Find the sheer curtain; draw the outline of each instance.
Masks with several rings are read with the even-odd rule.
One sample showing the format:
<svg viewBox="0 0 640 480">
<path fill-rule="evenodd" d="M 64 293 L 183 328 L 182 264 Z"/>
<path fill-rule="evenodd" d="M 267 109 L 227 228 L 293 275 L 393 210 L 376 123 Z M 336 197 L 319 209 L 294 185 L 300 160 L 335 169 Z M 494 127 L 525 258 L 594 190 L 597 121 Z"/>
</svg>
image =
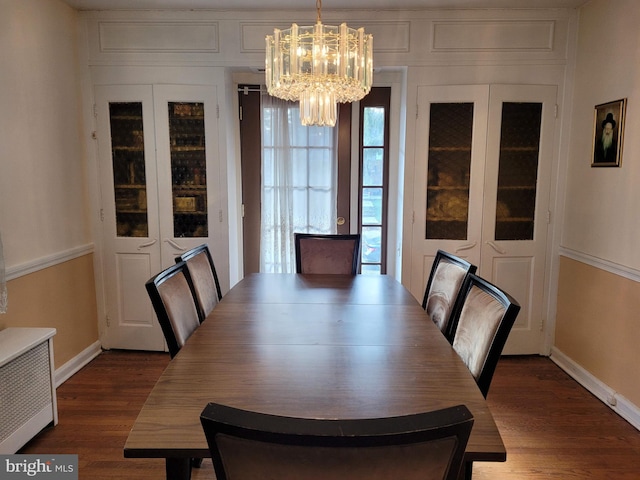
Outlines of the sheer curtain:
<svg viewBox="0 0 640 480">
<path fill-rule="evenodd" d="M 293 237 L 294 232 L 314 233 L 336 233 L 337 163 L 337 127 L 305 127 L 300 124 L 298 105 L 263 94 L 261 96 L 262 124 L 262 203 L 260 272 L 289 273 L 295 272 L 295 253 Z"/>
</svg>

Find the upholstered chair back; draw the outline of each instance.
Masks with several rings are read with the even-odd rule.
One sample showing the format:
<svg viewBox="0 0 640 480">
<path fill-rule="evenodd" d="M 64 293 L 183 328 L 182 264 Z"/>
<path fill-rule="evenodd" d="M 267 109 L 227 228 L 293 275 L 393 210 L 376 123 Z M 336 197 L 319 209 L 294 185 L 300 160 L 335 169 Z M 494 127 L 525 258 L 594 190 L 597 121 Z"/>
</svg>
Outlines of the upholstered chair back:
<svg viewBox="0 0 640 480">
<path fill-rule="evenodd" d="M 452 320 L 455 330 L 455 334 L 452 346 L 464 362 L 475 379 L 483 394 L 486 397 L 499 358 L 520 308 L 519 304 L 509 295 L 478 276 L 470 274 L 462 287 L 461 295 L 454 309 Z"/>
<path fill-rule="evenodd" d="M 163 332 L 171 357 L 175 356 L 190 336 L 200 325 L 200 318 L 195 301 L 195 296 L 192 283 L 185 262 L 180 262 L 170 267 L 148 281 L 145 285 Z"/>
<path fill-rule="evenodd" d="M 213 260 L 209 249 L 206 244 L 202 244 L 184 253 L 180 256 L 176 258 L 176 263 L 181 261 L 186 262 L 193 284 L 201 320 L 202 322 L 222 298 L 221 288 Z"/>
<path fill-rule="evenodd" d="M 339 274 L 354 275 L 358 272 L 360 249 L 360 235 L 320 235 L 295 233 L 296 269 L 297 273 L 308 274 Z"/>
<path fill-rule="evenodd" d="M 217 480 L 258 479 L 267 477 L 282 480 L 325 480 L 330 479 L 353 480 L 387 480 L 392 479 L 415 480 L 454 480 L 458 477 L 473 419 L 468 409 L 462 405 L 437 411 L 397 417 L 351 420 L 327 420 L 284 417 L 242 410 L 218 404 L 209 404 L 202 413 L 201 420 L 212 457 Z"/>
<path fill-rule="evenodd" d="M 454 334 L 450 330 L 450 323 L 453 307 L 461 289 L 463 283 L 468 273 L 476 272 L 476 267 L 465 260 L 443 251 L 439 250 L 436 255 L 425 291 L 423 302 L 423 307 L 432 320 L 451 342 Z"/>
<path fill-rule="evenodd" d="M 216 288 L 216 283 L 210 263 L 205 252 L 203 251 L 186 260 L 186 263 L 193 282 L 196 297 L 202 318 L 202 321 L 212 311 L 219 301 Z"/>
</svg>

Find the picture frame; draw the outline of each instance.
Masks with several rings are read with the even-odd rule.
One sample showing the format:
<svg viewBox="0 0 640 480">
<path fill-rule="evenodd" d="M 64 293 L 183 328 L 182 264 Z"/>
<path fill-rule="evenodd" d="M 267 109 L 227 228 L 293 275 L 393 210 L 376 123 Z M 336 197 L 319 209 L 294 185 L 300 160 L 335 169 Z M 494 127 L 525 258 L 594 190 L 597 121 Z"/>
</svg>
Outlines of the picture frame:
<svg viewBox="0 0 640 480">
<path fill-rule="evenodd" d="M 621 163 L 624 134 L 624 128 L 627 98 L 601 104 L 595 106 L 594 117 L 594 126 L 592 156 L 591 167 L 620 167 Z"/>
</svg>

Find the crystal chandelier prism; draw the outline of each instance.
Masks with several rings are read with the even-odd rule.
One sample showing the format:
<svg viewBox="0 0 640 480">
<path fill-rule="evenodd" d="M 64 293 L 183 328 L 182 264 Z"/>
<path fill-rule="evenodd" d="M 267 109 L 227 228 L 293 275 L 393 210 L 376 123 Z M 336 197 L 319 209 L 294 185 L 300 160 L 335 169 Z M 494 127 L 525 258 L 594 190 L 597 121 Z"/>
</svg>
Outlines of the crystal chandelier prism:
<svg viewBox="0 0 640 480">
<path fill-rule="evenodd" d="M 299 101 L 300 111 L 300 120 L 303 125 L 335 126 L 337 114 L 337 102 L 346 103 L 360 100 L 370 91 L 373 77 L 373 36 L 364 32 L 364 28 L 354 29 L 343 23 L 339 26 L 324 26 L 321 21 L 321 0 L 316 0 L 317 22 L 314 26 L 299 26 L 294 23 L 289 30 L 274 29 L 274 35 L 266 35 L 266 51 L 265 70 L 267 90 L 270 95 L 286 100 Z"/>
</svg>

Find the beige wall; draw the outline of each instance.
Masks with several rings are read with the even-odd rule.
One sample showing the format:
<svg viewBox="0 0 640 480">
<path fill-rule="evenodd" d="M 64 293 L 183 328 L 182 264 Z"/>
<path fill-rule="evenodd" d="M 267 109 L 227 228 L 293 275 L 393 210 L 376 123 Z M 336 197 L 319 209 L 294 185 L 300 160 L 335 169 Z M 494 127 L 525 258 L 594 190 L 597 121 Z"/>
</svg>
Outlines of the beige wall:
<svg viewBox="0 0 640 480">
<path fill-rule="evenodd" d="M 560 285 L 558 293 L 558 321 L 556 331 L 556 346 L 565 354 L 615 391 L 623 395 L 635 405 L 640 405 L 640 383 L 636 366 L 640 365 L 640 322 L 637 317 L 640 310 L 640 283 L 602 270 L 571 259 L 561 258 L 560 267 Z"/>
<path fill-rule="evenodd" d="M 8 282 L 9 308 L 6 315 L 0 315 L 0 330 L 9 327 L 49 327 L 56 328 L 57 332 L 53 342 L 54 348 L 55 366 L 58 368 L 98 340 L 98 335 L 93 264 L 93 255 L 86 255 L 79 258 L 26 275 Z"/>
<path fill-rule="evenodd" d="M 56 366 L 59 367 L 98 340 L 91 232 L 88 213 L 86 166 L 82 128 L 77 12 L 58 0 L 1 0 L 0 5 L 0 153 L 0 228 L 8 277 L 8 313 L 0 316 L 0 328 L 28 326 L 54 327 L 58 330 L 54 341 Z"/>
<path fill-rule="evenodd" d="M 640 199 L 640 137 L 636 133 L 640 127 L 640 81 L 639 77 L 640 3 L 636 0 L 593 0 L 581 9 L 579 29 L 569 153 L 559 276 L 555 347 L 601 381 L 640 407 L 640 377 L 637 371 L 640 360 L 640 223 L 637 216 Z M 625 138 L 621 168 L 591 168 L 594 105 L 628 98 Z"/>
<path fill-rule="evenodd" d="M 3 0 L 0 4 L 0 147 L 0 224 L 7 269 L 92 243 L 88 219 L 87 185 L 82 124 L 77 12 L 58 0 Z"/>
</svg>

